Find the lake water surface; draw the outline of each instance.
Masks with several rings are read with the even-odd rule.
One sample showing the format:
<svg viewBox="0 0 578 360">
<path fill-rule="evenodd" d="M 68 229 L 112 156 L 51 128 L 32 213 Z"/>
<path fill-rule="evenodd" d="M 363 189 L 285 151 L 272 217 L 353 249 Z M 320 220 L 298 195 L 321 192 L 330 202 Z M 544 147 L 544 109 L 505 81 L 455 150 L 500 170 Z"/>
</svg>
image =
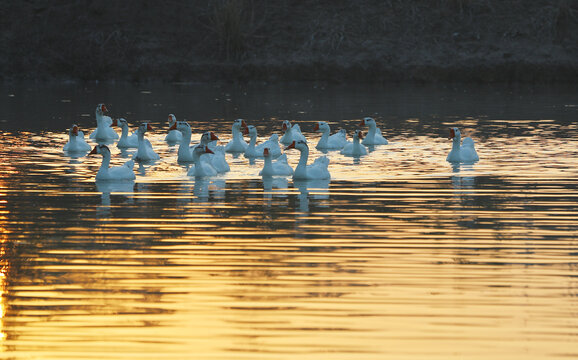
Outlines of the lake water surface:
<svg viewBox="0 0 578 360">
<path fill-rule="evenodd" d="M 282 85 L 228 85 L 25 84 L 0 86 L 0 293 L 0 359 L 569 359 L 578 357 L 578 94 L 573 88 L 508 86 L 484 87 L 393 85 L 385 86 L 290 84 Z M 313 132 L 314 121 L 328 121 L 334 131 L 343 126 L 351 135 L 362 117 L 374 116 L 389 142 L 357 160 L 329 151 L 331 181 L 304 183 L 282 177 L 265 182 L 258 174 L 263 161 L 228 155 L 231 172 L 212 178 L 191 178 L 176 160 L 176 147 L 164 143 L 169 112 L 191 124 L 195 141 L 202 131 L 214 130 L 226 144 L 233 119 L 242 118 L 258 127 L 261 142 L 280 129 L 284 119 L 299 123 L 311 145 L 321 136 Z M 88 135 L 95 127 L 94 108 L 104 102 L 113 117 L 125 117 L 132 126 L 148 120 L 155 130 L 146 134 L 161 157 L 156 163 L 135 166 L 136 182 L 125 184 L 94 184 L 101 156 L 71 156 L 62 152 L 70 125 L 77 122 Z M 452 143 L 446 138 L 451 125 L 475 139 L 480 161 L 472 165 L 453 166 L 445 161 Z M 113 165 L 124 163 L 133 151 L 123 154 L 112 144 Z M 300 153 L 288 150 L 289 162 L 295 167 Z M 322 154 L 312 146 L 311 160 Z"/>
</svg>

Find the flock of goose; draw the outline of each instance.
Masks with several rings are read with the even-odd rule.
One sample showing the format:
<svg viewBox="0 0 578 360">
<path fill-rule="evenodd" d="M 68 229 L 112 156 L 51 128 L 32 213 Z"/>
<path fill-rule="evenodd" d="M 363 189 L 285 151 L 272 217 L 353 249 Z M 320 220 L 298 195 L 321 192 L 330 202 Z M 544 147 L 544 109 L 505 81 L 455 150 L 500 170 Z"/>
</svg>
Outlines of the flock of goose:
<svg viewBox="0 0 578 360">
<path fill-rule="evenodd" d="M 308 165 L 309 149 L 306 138 L 301 132 L 299 125 L 284 121 L 282 127 L 284 133 L 281 138 L 275 133 L 266 141 L 257 145 L 257 129 L 240 118 L 234 121 L 232 127 L 232 139 L 224 147 L 216 144 L 219 139 L 211 130 L 202 134 L 199 144 L 191 146 L 192 127 L 185 121 L 177 121 L 174 115 L 170 114 L 168 118 L 170 129 L 164 140 L 170 144 L 179 144 L 176 161 L 191 165 L 186 173 L 190 176 L 212 176 L 231 170 L 225 158 L 225 153 L 244 153 L 248 158 L 264 157 L 264 166 L 259 174 L 264 177 L 281 176 L 292 176 L 294 180 L 321 180 L 330 178 L 329 159 L 325 156 L 320 156 L 312 163 Z M 106 115 L 107 109 L 104 104 L 99 104 L 96 109 L 97 128 L 88 137 L 99 144 L 93 147 L 87 143 L 77 125 L 73 125 L 69 131 L 69 140 L 64 146 L 63 150 L 70 153 L 87 152 L 102 155 L 102 163 L 96 175 L 96 180 L 135 180 L 134 161 L 154 161 L 160 158 L 145 135 L 151 128 L 148 123 L 142 123 L 134 133 L 130 135 L 127 121 L 123 118 L 113 119 Z M 332 135 L 329 123 L 322 121 L 317 122 L 314 131 L 323 133 L 316 147 L 320 150 L 340 150 L 342 155 L 358 157 L 368 154 L 366 146 L 383 145 L 388 144 L 373 118 L 365 117 L 358 126 L 361 128 L 368 127 L 368 132 L 364 135 L 360 129 L 355 130 L 352 141 L 347 141 L 344 128 Z M 446 160 L 453 163 L 472 163 L 479 160 L 473 140 L 467 136 L 462 143 L 459 128 L 452 127 L 448 138 L 453 140 L 452 148 Z M 110 143 L 118 140 L 116 146 L 121 149 L 136 148 L 137 150 L 132 159 L 120 166 L 110 167 L 111 155 L 110 149 L 103 143 Z M 300 151 L 300 158 L 295 170 L 288 164 L 287 155 L 282 152 L 280 144 L 286 145 L 285 150 L 296 149 Z M 114 129 L 115 125 L 121 128 L 120 138 Z M 244 135 L 250 136 L 249 144 L 245 141 Z"/>
</svg>

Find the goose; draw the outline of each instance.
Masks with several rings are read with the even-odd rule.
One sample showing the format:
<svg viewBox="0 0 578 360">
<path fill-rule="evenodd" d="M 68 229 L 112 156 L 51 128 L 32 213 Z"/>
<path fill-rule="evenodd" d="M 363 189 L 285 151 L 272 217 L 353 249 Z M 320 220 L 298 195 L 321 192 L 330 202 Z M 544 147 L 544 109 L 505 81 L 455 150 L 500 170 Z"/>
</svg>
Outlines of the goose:
<svg viewBox="0 0 578 360">
<path fill-rule="evenodd" d="M 190 126 L 187 121 L 176 121 L 170 128 L 170 130 L 177 130 L 182 134 L 182 138 L 177 152 L 177 161 L 180 163 L 193 163 L 194 161 L 191 147 L 190 146 L 192 131 Z"/>
<path fill-rule="evenodd" d="M 225 147 L 225 151 L 228 152 L 239 153 L 243 152 L 247 149 L 248 145 L 243 138 L 243 133 L 242 135 L 241 129 L 247 126 L 243 119 L 238 119 L 233 122 L 232 128 L 232 138 L 229 143 Z"/>
<path fill-rule="evenodd" d="M 298 149 L 301 153 L 298 165 L 295 169 L 293 176 L 293 180 L 311 180 L 330 179 L 330 174 L 328 170 L 329 160 L 326 156 L 322 156 L 316 159 L 312 164 L 308 165 L 307 164 L 309 153 L 309 149 L 305 141 L 300 140 L 298 141 L 294 141 L 288 146 L 286 150 L 291 149 Z"/>
<path fill-rule="evenodd" d="M 121 129 L 121 135 L 119 140 L 117 143 L 117 147 L 122 149 L 131 148 L 138 148 L 138 134 L 135 132 L 129 136 L 128 134 L 129 132 L 128 122 L 123 117 L 118 119 L 114 119 L 111 126 L 119 126 Z"/>
<path fill-rule="evenodd" d="M 138 142 L 138 148 L 136 153 L 134 154 L 133 159 L 139 161 L 148 161 L 157 160 L 161 158 L 153 149 L 151 144 L 149 140 L 144 137 L 146 132 L 152 130 L 152 127 L 148 123 L 144 122 L 139 127 L 137 130 Z"/>
<path fill-rule="evenodd" d="M 264 165 L 262 169 L 259 174 L 263 177 L 280 176 L 288 176 L 293 175 L 294 171 L 288 163 L 286 153 L 280 156 L 273 162 L 268 148 L 264 148 L 262 156 L 264 157 Z"/>
<path fill-rule="evenodd" d="M 256 146 L 257 134 L 258 136 L 256 127 L 252 125 L 248 125 L 244 130 L 243 135 L 250 135 L 250 141 L 248 146 L 244 154 L 245 156 L 250 158 L 263 156 L 263 150 L 268 147 L 269 151 L 269 155 L 275 158 L 281 155 L 281 149 L 278 141 L 279 139 L 277 134 L 273 134 L 268 140 Z"/>
<path fill-rule="evenodd" d="M 213 154 L 213 151 L 209 149 L 209 147 L 204 145 L 200 145 L 193 148 L 192 155 L 194 159 L 194 164 L 192 164 L 187 173 L 188 176 L 213 176 L 218 174 L 218 171 L 207 161 L 206 157 L 201 157 L 201 155 L 206 154 Z"/>
<path fill-rule="evenodd" d="M 165 138 L 165 142 L 169 143 L 170 144 L 174 144 L 179 143 L 182 139 L 183 136 L 181 132 L 177 130 L 171 130 L 173 126 L 176 122 L 176 118 L 174 114 L 168 114 L 169 129 L 168 133 Z"/>
<path fill-rule="evenodd" d="M 96 108 L 96 116 L 97 128 L 90 134 L 89 138 L 94 140 L 98 142 L 101 141 L 105 142 L 117 140 L 119 138 L 118 135 L 111 126 L 112 124 L 112 119 L 108 116 L 104 115 L 108 110 L 104 104 L 99 104 Z"/>
<path fill-rule="evenodd" d="M 71 153 L 76 152 L 84 152 L 89 151 L 93 148 L 84 140 L 84 132 L 80 131 L 77 125 L 73 124 L 69 130 L 69 138 L 68 142 L 64 145 L 63 150 Z"/>
<path fill-rule="evenodd" d="M 348 156 L 359 157 L 367 154 L 367 148 L 359 142 L 364 139 L 363 134 L 361 130 L 357 129 L 353 136 L 353 142 L 348 142 L 342 150 L 341 154 Z"/>
<path fill-rule="evenodd" d="M 368 126 L 370 128 L 361 144 L 368 145 L 385 145 L 389 142 L 382 136 L 381 129 L 377 128 L 376 123 L 374 119 L 370 117 L 365 117 L 361 122 L 359 126 L 362 127 Z"/>
<path fill-rule="evenodd" d="M 281 143 L 284 145 L 290 145 L 293 141 L 297 141 L 301 140 L 306 142 L 306 139 L 301 132 L 300 126 L 297 124 L 292 125 L 289 120 L 284 120 L 282 126 L 284 134 L 279 141 Z"/>
<path fill-rule="evenodd" d="M 218 173 L 222 173 L 230 171 L 230 167 L 227 162 L 225 156 L 225 151 L 223 146 L 218 146 L 214 143 L 220 139 L 216 136 L 212 131 L 208 131 L 203 133 L 200 140 L 200 146 L 205 146 L 209 148 L 212 152 L 205 156 Z"/>
<path fill-rule="evenodd" d="M 96 154 L 100 154 L 103 156 L 101 165 L 95 179 L 98 181 L 111 181 L 134 180 L 135 176 L 133 169 L 134 165 L 134 161 L 130 160 L 125 163 L 121 166 L 110 167 L 111 153 L 108 147 L 104 144 L 100 144 L 95 146 L 89 154 L 89 155 Z"/>
<path fill-rule="evenodd" d="M 461 138 L 461 131 L 456 127 L 452 127 L 454 128 L 450 128 L 450 133 L 448 139 L 453 139 L 452 148 L 446 159 L 446 161 L 454 163 L 473 163 L 478 161 L 479 157 L 475 149 L 474 140 L 469 137 L 465 137 L 462 143 Z"/>
<path fill-rule="evenodd" d="M 330 127 L 328 123 L 324 121 L 320 121 L 315 124 L 314 131 L 317 132 L 322 132 L 322 136 L 317 144 L 316 148 L 322 150 L 341 149 L 347 144 L 346 133 L 345 129 L 342 129 L 338 132 L 330 136 Z"/>
</svg>

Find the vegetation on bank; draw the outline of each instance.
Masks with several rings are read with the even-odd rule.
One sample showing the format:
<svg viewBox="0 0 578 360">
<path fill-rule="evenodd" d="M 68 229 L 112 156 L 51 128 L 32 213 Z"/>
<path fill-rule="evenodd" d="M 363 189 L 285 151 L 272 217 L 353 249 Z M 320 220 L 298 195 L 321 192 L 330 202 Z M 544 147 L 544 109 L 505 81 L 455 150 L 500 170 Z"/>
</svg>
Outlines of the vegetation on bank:
<svg viewBox="0 0 578 360">
<path fill-rule="evenodd" d="M 113 2 L 102 0 L 63 0 L 57 1 L 29 0 L 0 3 L 0 79 L 61 79 L 146 81 L 275 80 L 393 81 L 402 80 L 441 81 L 578 81 L 578 0 L 273 0 L 126 0 Z"/>
</svg>

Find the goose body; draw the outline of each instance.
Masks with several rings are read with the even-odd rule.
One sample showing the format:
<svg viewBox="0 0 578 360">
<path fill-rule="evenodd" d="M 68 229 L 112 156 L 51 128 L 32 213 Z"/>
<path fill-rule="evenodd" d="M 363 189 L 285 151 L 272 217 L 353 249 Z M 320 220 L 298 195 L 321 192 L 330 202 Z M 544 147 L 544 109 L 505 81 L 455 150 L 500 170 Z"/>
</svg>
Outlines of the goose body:
<svg viewBox="0 0 578 360">
<path fill-rule="evenodd" d="M 299 140 L 301 141 L 295 141 L 286 148 L 289 149 L 297 149 L 301 152 L 299 162 L 294 171 L 293 180 L 313 180 L 330 179 L 330 174 L 328 170 L 329 160 L 326 156 L 322 156 L 316 159 L 312 164 L 308 165 L 307 164 L 309 153 L 309 149 L 306 142 Z"/>
<path fill-rule="evenodd" d="M 108 116 L 104 115 L 108 110 L 104 104 L 97 105 L 95 113 L 96 115 L 97 128 L 90 134 L 89 138 L 94 140 L 98 142 L 104 142 L 117 140 L 119 138 L 118 135 L 111 126 L 112 124 L 112 119 Z"/>
<path fill-rule="evenodd" d="M 192 131 L 187 121 L 176 121 L 170 128 L 170 130 L 175 130 L 181 132 L 182 136 L 177 153 L 177 161 L 180 163 L 193 163 L 194 161 L 192 150 L 190 146 Z"/>
<path fill-rule="evenodd" d="M 214 143 L 220 139 L 211 131 L 206 131 L 201 137 L 200 146 L 205 146 L 209 148 L 213 153 L 207 153 L 203 157 L 208 159 L 208 161 L 218 173 L 222 173 L 230 171 L 230 167 L 226 160 L 224 146 L 218 146 Z"/>
<path fill-rule="evenodd" d="M 479 161 L 479 157 L 475 149 L 475 145 L 473 139 L 469 137 L 465 137 L 462 143 L 461 138 L 461 131 L 456 127 L 452 127 L 450 131 L 449 139 L 452 139 L 452 148 L 446 159 L 446 161 L 454 163 L 473 163 Z"/>
<path fill-rule="evenodd" d="M 263 177 L 280 176 L 288 176 L 293 175 L 294 171 L 288 163 L 286 154 L 279 156 L 273 163 L 271 155 L 268 148 L 264 148 L 262 156 L 264 157 L 264 165 L 262 169 L 259 174 Z"/>
<path fill-rule="evenodd" d="M 347 144 L 346 133 L 345 129 L 342 129 L 338 132 L 330 136 L 330 127 L 328 123 L 324 121 L 320 121 L 315 124 L 314 131 L 318 132 L 322 132 L 322 136 L 317 144 L 316 148 L 322 150 L 336 150 L 341 149 Z"/>
<path fill-rule="evenodd" d="M 111 154 L 109 148 L 105 145 L 96 145 L 90 153 L 91 154 L 101 154 L 103 158 L 101 165 L 96 175 L 96 181 L 126 181 L 135 179 L 135 175 L 133 169 L 134 165 L 134 161 L 130 160 L 120 166 L 110 167 Z"/>
<path fill-rule="evenodd" d="M 71 153 L 78 152 L 86 152 L 91 150 L 91 146 L 85 141 L 83 132 L 79 130 L 78 126 L 74 123 L 69 130 L 69 138 L 68 142 L 64 145 L 63 150 Z"/>
<path fill-rule="evenodd" d="M 169 130 L 166 136 L 165 137 L 165 141 L 170 144 L 174 144 L 179 143 L 182 139 L 183 136 L 181 132 L 177 130 L 171 130 L 171 129 L 176 122 L 176 118 L 174 114 L 169 114 L 168 117 L 169 126 Z"/>
<path fill-rule="evenodd" d="M 353 142 L 348 142 L 342 150 L 341 154 L 348 156 L 359 157 L 367 154 L 367 150 L 365 146 L 359 142 L 364 138 L 362 131 L 358 129 L 355 132 L 353 136 Z"/>
<path fill-rule="evenodd" d="M 238 119 L 234 121 L 232 128 L 232 138 L 229 143 L 225 147 L 225 152 L 242 153 L 247 149 L 248 145 L 243 138 L 243 134 L 241 131 L 241 129 L 247 126 L 244 120 Z"/>
<path fill-rule="evenodd" d="M 301 140 L 306 142 L 306 138 L 304 136 L 301 132 L 300 126 L 297 124 L 292 125 L 289 120 L 284 120 L 282 125 L 282 129 L 284 133 L 279 142 L 285 145 L 290 145 L 293 141 L 297 141 Z"/>
<path fill-rule="evenodd" d="M 187 173 L 187 175 L 192 176 L 199 176 L 197 177 L 206 176 L 213 176 L 218 174 L 218 172 L 210 163 L 205 156 L 200 155 L 207 154 L 212 154 L 213 152 L 207 146 L 203 145 L 199 145 L 194 148 L 192 152 L 194 160 L 194 164 L 192 164 Z"/>
<path fill-rule="evenodd" d="M 160 156 L 156 153 L 152 147 L 152 145 L 149 140 L 144 137 L 145 133 L 150 130 L 152 130 L 151 126 L 147 123 L 142 123 L 139 127 L 137 131 L 138 141 L 138 147 L 137 151 L 133 157 L 134 160 L 141 161 L 151 161 L 160 159 Z"/>
<path fill-rule="evenodd" d="M 362 144 L 367 145 L 384 145 L 388 144 L 388 140 L 383 137 L 380 129 L 378 128 L 374 119 L 370 117 L 366 117 L 360 122 L 360 127 L 368 126 L 369 129 L 362 143 Z"/>
<path fill-rule="evenodd" d="M 113 124 L 110 126 L 118 125 L 121 129 L 121 135 L 119 140 L 117 143 L 117 147 L 122 149 L 131 148 L 138 148 L 138 134 L 134 133 L 129 136 L 128 134 L 129 132 L 128 122 L 124 118 L 120 118 L 117 120 L 113 120 Z"/>
<path fill-rule="evenodd" d="M 274 158 L 275 158 L 281 155 L 281 149 L 279 145 L 279 138 L 277 134 L 273 134 L 268 140 L 256 146 L 257 134 L 258 136 L 256 127 L 252 125 L 248 125 L 248 126 L 244 128 L 244 135 L 250 135 L 250 141 L 248 146 L 245 151 L 244 156 L 251 158 L 258 157 L 262 157 L 264 149 L 268 148 L 269 155 Z"/>
</svg>

